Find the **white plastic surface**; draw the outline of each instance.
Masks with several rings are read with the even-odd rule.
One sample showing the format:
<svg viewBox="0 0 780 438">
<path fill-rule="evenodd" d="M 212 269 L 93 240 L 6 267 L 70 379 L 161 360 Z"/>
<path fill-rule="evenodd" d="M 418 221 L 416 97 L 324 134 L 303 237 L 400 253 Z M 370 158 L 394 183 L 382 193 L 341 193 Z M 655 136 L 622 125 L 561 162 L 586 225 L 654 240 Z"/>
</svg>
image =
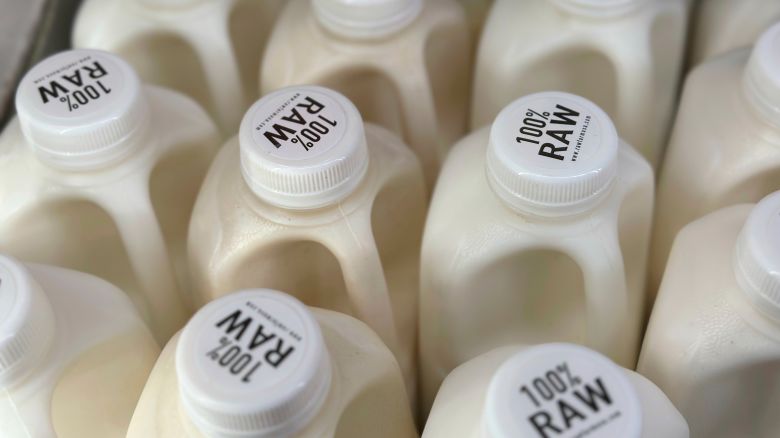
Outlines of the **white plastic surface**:
<svg viewBox="0 0 780 438">
<path fill-rule="evenodd" d="M 45 365 L 44 358 L 51 345 L 55 330 L 54 315 L 48 299 L 25 267 L 19 261 L 0 254 L 0 389 L 6 389 L 16 383 L 37 368 Z"/>
<path fill-rule="evenodd" d="M 257 289 L 237 292 L 214 301 L 201 309 L 182 331 L 176 350 L 176 369 L 182 403 L 191 420 L 209 437 L 247 436 L 293 436 L 317 414 L 329 391 L 331 376 L 330 360 L 317 322 L 305 306 L 291 296 L 270 289 Z"/>
<path fill-rule="evenodd" d="M 744 73 L 744 78 L 746 95 L 760 113 L 769 121 L 780 127 L 780 54 L 780 23 L 776 23 L 762 34 L 753 49 Z"/>
<path fill-rule="evenodd" d="M 648 163 L 630 146 L 622 142 L 617 146 L 596 144 L 610 154 L 616 154 L 616 174 L 610 187 L 585 211 L 553 217 L 539 215 L 541 209 L 534 210 L 511 208 L 495 191 L 487 170 L 490 128 L 486 127 L 466 137 L 454 146 L 444 165 L 428 214 L 421 255 L 420 326 L 421 385 L 424 403 L 429 407 L 442 380 L 454 367 L 491 349 L 510 344 L 533 344 L 549 342 L 571 342 L 596 350 L 625 367 L 633 366 L 641 337 L 646 263 L 653 206 L 653 176 Z M 561 197 L 572 194 L 561 190 Z M 549 159 L 558 166 L 561 160 Z"/>
<path fill-rule="evenodd" d="M 313 0 L 312 5 L 316 18 L 322 25 L 335 34 L 350 38 L 376 38 L 385 36 L 398 31 L 406 26 L 418 16 L 422 8 L 423 0 Z"/>
<path fill-rule="evenodd" d="M 570 13 L 579 14 L 596 17 L 610 17 L 628 12 L 637 7 L 647 0 L 552 0 L 556 5 Z"/>
<path fill-rule="evenodd" d="M 295 86 L 279 90 L 263 97 L 250 108 L 242 122 L 239 137 L 241 152 L 241 166 L 245 181 L 257 195 L 272 204 L 292 209 L 312 209 L 336 203 L 350 194 L 361 181 L 368 166 L 368 154 L 362 120 L 358 111 L 350 101 L 335 91 L 315 86 Z"/>
<path fill-rule="evenodd" d="M 499 0 L 494 3 L 484 27 L 477 52 L 471 110 L 471 128 L 475 129 L 490 123 L 502 109 L 517 98 L 533 93 L 552 90 L 566 92 L 586 97 L 605 111 L 613 121 L 621 137 L 638 149 L 655 169 L 660 164 L 676 102 L 683 58 L 690 0 L 536 0 L 522 1 Z"/>
<path fill-rule="evenodd" d="M 125 295 L 114 286 L 96 277 L 78 272 L 50 266 L 30 264 L 21 265 L 3 256 L 2 268 L 25 272 L 37 286 L 37 295 L 49 303 L 49 310 L 37 306 L 38 315 L 47 317 L 51 332 L 50 344 L 38 334 L 37 340 L 44 349 L 44 355 L 34 360 L 30 357 L 19 365 L 25 367 L 25 374 L 8 386 L 0 385 L 0 428 L 3 438 L 55 437 L 62 438 L 99 438 L 124 436 L 136 403 L 156 357 L 160 351 L 152 336 Z M 26 316 L 22 313 L 11 315 L 11 320 Z M 25 280 L 16 278 L 19 283 Z"/>
<path fill-rule="evenodd" d="M 148 106 L 137 75 L 127 63 L 113 54 L 97 50 L 76 49 L 55 54 L 38 63 L 21 80 L 16 96 L 16 107 L 22 129 L 30 145 L 42 159 L 53 164 L 70 168 L 86 168 L 104 165 L 120 159 L 132 152 L 132 148 L 139 145 L 138 137 L 144 135 L 149 123 Z"/>
<path fill-rule="evenodd" d="M 641 437 L 642 423 L 642 414 L 638 396 L 622 369 L 600 354 L 574 344 L 544 344 L 519 352 L 504 362 L 495 372 L 487 392 L 484 413 L 485 428 L 489 438 L 504 438 L 540 436 L 560 430 L 559 416 L 571 415 L 571 424 L 576 417 L 576 425 L 567 431 L 567 435 L 574 436 L 579 432 L 587 431 L 590 436 L 637 438 Z"/>
<path fill-rule="evenodd" d="M 756 205 L 751 212 L 741 232 L 735 248 L 734 261 L 734 269 L 737 280 L 744 291 L 759 309 L 780 320 L 780 192 L 776 192 L 767 196 Z"/>
<path fill-rule="evenodd" d="M 503 109 L 492 125 L 486 163 L 489 180 L 497 195 L 514 209 L 545 216 L 580 213 L 590 208 L 607 193 L 617 173 L 618 135 L 609 117 L 594 104 L 581 97 L 565 93 L 545 92 L 522 97 Z"/>
<path fill-rule="evenodd" d="M 552 437 L 575 438 L 585 437 L 604 438 L 689 438 L 687 423 L 670 401 L 652 382 L 632 371 L 619 367 L 596 352 L 577 345 L 558 344 L 514 345 L 491 350 L 459 366 L 449 374 L 442 385 L 423 431 L 423 438 L 441 438 Z M 500 426 L 507 430 L 494 430 Z"/>
<path fill-rule="evenodd" d="M 274 320 L 289 329 L 300 323 L 307 327 L 313 318 L 331 366 L 320 369 L 329 372 L 333 379 L 325 395 L 316 394 L 298 400 L 312 406 L 292 406 L 264 419 L 277 424 L 276 429 L 250 430 L 251 422 L 243 423 L 243 432 L 236 431 L 205 429 L 190 419 L 187 406 L 179 395 L 182 390 L 180 372 L 183 368 L 176 357 L 176 350 L 182 350 L 185 333 L 174 337 L 161 354 L 139 401 L 127 434 L 128 438 L 215 437 L 358 438 L 411 438 L 418 437 L 404 390 L 403 379 L 393 355 L 368 326 L 344 314 L 313 308 L 306 309 L 289 297 L 279 298 L 279 293 L 265 293 L 260 300 L 249 298 L 252 303 L 263 302 L 263 308 L 273 307 L 274 314 L 282 318 Z M 278 370 L 266 374 L 281 385 L 269 385 L 256 374 L 249 376 L 257 388 L 279 391 L 274 395 L 265 391 L 257 397 L 249 397 L 247 393 L 235 393 L 237 379 L 226 378 L 233 363 L 218 371 L 224 376 L 215 375 L 215 383 L 201 382 L 211 388 L 202 402 L 215 402 L 214 397 L 235 394 L 236 400 L 227 400 L 235 410 L 244 401 L 244 409 L 234 419 L 248 419 L 247 415 L 261 406 L 279 402 L 282 392 L 299 396 L 308 390 L 304 381 L 300 382 L 303 387 L 285 386 L 274 377 L 275 372 L 287 373 L 286 384 L 293 375 L 300 377 L 313 367 L 305 358 L 299 355 L 301 370 L 292 369 L 282 372 L 282 367 L 291 366 L 297 354 L 307 355 L 303 350 L 295 350 Z M 242 336 L 249 343 L 255 334 L 254 322 Z M 210 358 L 204 356 L 195 358 L 188 366 L 195 368 Z M 230 301 L 233 295 L 215 301 L 219 306 L 207 306 L 212 310 Z M 215 353 L 224 358 L 228 350 L 222 349 Z M 262 333 L 271 333 L 273 329 L 266 325 Z M 231 340 L 239 331 L 238 327 L 230 335 Z M 216 382 L 225 382 L 227 386 L 220 387 Z M 301 338 L 303 343 L 313 340 Z M 268 342 L 275 343 L 278 337 Z"/>
</svg>

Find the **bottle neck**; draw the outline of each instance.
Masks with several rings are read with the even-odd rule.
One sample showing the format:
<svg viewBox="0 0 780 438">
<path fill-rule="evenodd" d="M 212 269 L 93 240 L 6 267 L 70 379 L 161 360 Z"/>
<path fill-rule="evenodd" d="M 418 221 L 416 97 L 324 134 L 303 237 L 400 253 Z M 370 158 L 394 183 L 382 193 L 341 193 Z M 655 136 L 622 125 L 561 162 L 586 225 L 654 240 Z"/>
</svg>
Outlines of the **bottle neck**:
<svg viewBox="0 0 780 438">
<path fill-rule="evenodd" d="M 561 9 L 571 14 L 591 18 L 610 18 L 626 14 L 631 12 L 643 5 L 648 0 L 549 0 Z"/>
</svg>

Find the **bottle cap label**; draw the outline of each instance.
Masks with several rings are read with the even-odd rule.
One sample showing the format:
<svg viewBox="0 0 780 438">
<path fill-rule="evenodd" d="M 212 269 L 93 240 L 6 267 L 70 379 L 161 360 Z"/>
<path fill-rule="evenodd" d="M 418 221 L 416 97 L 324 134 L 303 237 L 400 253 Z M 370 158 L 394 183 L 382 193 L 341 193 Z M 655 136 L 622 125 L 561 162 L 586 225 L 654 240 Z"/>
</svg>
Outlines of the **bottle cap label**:
<svg viewBox="0 0 780 438">
<path fill-rule="evenodd" d="M 262 296 L 256 297 L 248 296 L 242 300 L 228 300 L 224 305 L 213 310 L 197 336 L 195 351 L 199 367 L 203 374 L 213 381 L 213 385 L 231 393 L 249 393 L 261 394 L 266 390 L 270 391 L 281 382 L 285 382 L 301 365 L 307 343 L 307 328 L 299 310 L 286 302 Z"/>
<path fill-rule="evenodd" d="M 347 123 L 347 114 L 338 102 L 323 93 L 310 89 L 293 87 L 286 93 L 280 93 L 257 109 L 251 118 L 252 134 L 252 141 L 265 153 L 273 157 L 293 161 L 308 159 L 323 154 L 338 144 L 344 136 Z"/>
<path fill-rule="evenodd" d="M 518 105 L 502 115 L 495 134 L 506 139 L 505 144 L 513 144 L 511 150 L 505 151 L 511 160 L 524 163 L 524 167 L 554 170 L 558 169 L 577 168 L 579 162 L 587 161 L 589 157 L 597 155 L 603 144 L 602 131 L 599 119 L 586 108 L 577 102 L 559 94 L 543 93 L 538 98 L 525 101 L 523 105 Z"/>
<path fill-rule="evenodd" d="M 102 114 L 121 100 L 126 80 L 123 71 L 109 56 L 105 56 L 95 51 L 74 50 L 53 56 L 38 64 L 25 76 L 21 85 L 24 102 L 29 105 L 29 109 L 51 118 L 79 118 Z"/>
<path fill-rule="evenodd" d="M 494 377 L 489 390 L 487 420 L 492 437 L 583 437 L 638 437 L 641 429 L 641 419 L 639 402 L 634 390 L 620 369 L 603 356 L 579 346 L 563 344 L 549 344 L 521 352 L 504 363 Z"/>
</svg>

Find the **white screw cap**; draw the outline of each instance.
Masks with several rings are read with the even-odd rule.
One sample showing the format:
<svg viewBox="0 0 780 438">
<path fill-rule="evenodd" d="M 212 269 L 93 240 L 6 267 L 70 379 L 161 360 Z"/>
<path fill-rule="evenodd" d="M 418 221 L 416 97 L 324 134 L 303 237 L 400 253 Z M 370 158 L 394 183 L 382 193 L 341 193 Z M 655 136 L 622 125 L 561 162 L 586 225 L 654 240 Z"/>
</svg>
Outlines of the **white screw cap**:
<svg viewBox="0 0 780 438">
<path fill-rule="evenodd" d="M 335 91 L 320 86 L 294 86 L 281 89 L 264 96 L 251 107 L 242 120 L 239 136 L 242 174 L 247 184 L 258 197 L 276 206 L 293 209 L 312 209 L 334 204 L 350 195 L 366 174 L 369 158 L 362 119 L 357 109 L 346 97 Z"/>
<path fill-rule="evenodd" d="M 508 205 L 517 211 L 543 216 L 557 216 L 580 213 L 592 208 L 610 188 L 617 174 L 617 157 L 619 140 L 613 123 L 604 111 L 585 98 L 563 92 L 543 92 L 526 96 L 514 101 L 501 111 L 491 127 L 486 163 L 488 180 L 495 193 Z"/>
<path fill-rule="evenodd" d="M 183 329 L 176 351 L 176 367 L 182 405 L 192 422 L 208 437 L 289 437 L 301 430 L 315 415 L 327 397 L 331 380 L 330 360 L 318 323 L 304 304 L 290 296 L 270 289 L 254 289 L 233 293 L 210 303 L 201 309 Z"/>
<path fill-rule="evenodd" d="M 317 20 L 328 30 L 338 35 L 349 38 L 380 38 L 399 31 L 415 20 L 422 10 L 423 0 L 312 0 L 312 6 Z"/>
<path fill-rule="evenodd" d="M 631 11 L 646 2 L 648 0 L 551 0 L 555 5 L 568 13 L 593 17 L 613 17 L 617 15 L 621 15 Z"/>
<path fill-rule="evenodd" d="M 762 311 L 776 319 L 780 319 L 780 190 L 762 199 L 752 210 L 740 233 L 736 246 L 734 256 L 734 270 L 739 285 L 755 305 Z"/>
<path fill-rule="evenodd" d="M 5 388 L 20 380 L 35 368 L 49 350 L 55 333 L 54 315 L 48 299 L 24 266 L 18 260 L 0 254 L 0 388 Z"/>
<path fill-rule="evenodd" d="M 753 49 L 744 73 L 744 85 L 747 97 L 757 110 L 765 116 L 772 123 L 780 125 L 780 23 L 777 23 L 764 32 L 760 37 Z"/>
<path fill-rule="evenodd" d="M 140 82 L 136 74 L 127 63 L 115 55 L 97 50 L 77 49 L 58 53 L 47 58 L 33 67 L 22 79 L 16 93 L 16 107 L 21 127 L 28 142 L 41 159 L 56 166 L 77 169 L 91 168 L 113 162 L 127 155 L 138 142 L 132 141 L 144 133 L 149 121 L 147 102 L 141 91 Z"/>
<path fill-rule="evenodd" d="M 507 438 L 555 435 L 565 430 L 567 436 L 574 436 L 603 437 L 640 438 L 642 425 L 642 414 L 640 402 L 635 390 L 621 368 L 602 355 L 584 347 L 572 344 L 552 343 L 537 346 L 522 350 L 503 363 L 493 376 L 488 389 L 483 416 L 483 431 L 487 438 Z M 562 410 L 571 416 L 574 410 L 579 414 L 567 428 L 563 423 Z"/>
</svg>

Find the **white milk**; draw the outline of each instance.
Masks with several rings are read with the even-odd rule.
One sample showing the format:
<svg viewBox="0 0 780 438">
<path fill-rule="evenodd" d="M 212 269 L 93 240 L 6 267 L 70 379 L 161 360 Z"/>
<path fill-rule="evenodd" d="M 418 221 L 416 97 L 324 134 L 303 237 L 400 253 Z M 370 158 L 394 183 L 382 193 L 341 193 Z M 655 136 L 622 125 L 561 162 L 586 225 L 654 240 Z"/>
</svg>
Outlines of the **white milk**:
<svg viewBox="0 0 780 438">
<path fill-rule="evenodd" d="M 723 207 L 743 202 L 756 202 L 764 196 L 780 188 L 780 55 L 780 23 L 764 33 L 752 52 L 748 49 L 736 51 L 703 64 L 691 72 L 686 82 L 678 114 L 659 181 L 651 264 L 650 289 L 652 295 L 657 290 L 674 237 L 681 228 L 698 217 Z"/>
<path fill-rule="evenodd" d="M 130 66 L 114 55 L 95 50 L 72 50 L 53 55 L 32 68 L 20 83 L 16 97 L 17 118 L 11 121 L 0 138 L 0 250 L 27 260 L 67 267 L 96 275 L 109 281 L 128 293 L 160 342 L 164 342 L 185 323 L 189 314 L 177 285 L 177 279 L 186 288 L 186 229 L 198 189 L 218 146 L 217 130 L 204 111 L 190 98 L 165 89 L 142 85 Z"/>
<path fill-rule="evenodd" d="M 497 0 L 487 20 L 478 51 L 474 87 L 471 127 L 475 128 L 490 123 L 499 111 L 513 100 L 528 93 L 549 90 L 560 90 L 583 96 L 595 102 L 610 115 L 622 137 L 637 148 L 655 167 L 660 160 L 674 106 L 685 41 L 688 5 L 688 0 Z"/>
<path fill-rule="evenodd" d="M 72 38 L 74 47 L 103 49 L 120 54 L 136 69 L 145 82 L 165 86 L 189 95 L 205 108 L 217 122 L 225 136 L 232 136 L 237 129 L 244 112 L 258 96 L 257 74 L 267 38 L 284 1 L 280 0 L 84 0 L 75 21 Z"/>
<path fill-rule="evenodd" d="M 125 295 L 111 284 L 87 274 L 50 266 L 26 264 L 0 254 L 0 434 L 5 438 L 121 438 L 125 436 L 135 405 L 160 350 L 152 336 Z"/>
<path fill-rule="evenodd" d="M 617 366 L 607 358 L 591 350 L 572 344 L 545 344 L 532 347 L 503 347 L 484 354 L 461 365 L 447 376 L 437 396 L 423 433 L 423 438 L 533 438 L 571 437 L 614 438 L 687 438 L 689 434 L 687 423 L 665 395 L 647 379 L 632 371 Z"/>
<path fill-rule="evenodd" d="M 392 354 L 377 336 L 363 323 L 346 315 L 319 309 L 309 309 L 291 296 L 269 289 L 255 289 L 233 293 L 207 304 L 164 349 L 143 392 L 129 429 L 128 438 L 167 438 L 171 437 L 212 438 L 244 437 L 349 438 L 412 438 L 417 436 L 399 368 Z"/>
<path fill-rule="evenodd" d="M 269 40 L 260 75 L 261 92 L 266 93 L 288 85 L 315 83 L 338 90 L 352 100 L 366 121 L 381 125 L 401 136 L 416 153 L 424 168 L 429 191 L 431 191 L 440 165 L 450 147 L 465 132 L 471 73 L 471 36 L 468 22 L 460 5 L 454 0 L 380 0 L 356 2 L 352 0 L 290 0 L 280 17 Z"/>
<path fill-rule="evenodd" d="M 695 436 L 716 438 L 737 437 L 766 438 L 777 437 L 780 426 L 778 411 L 780 404 L 780 192 L 775 192 L 754 205 L 741 205 L 724 208 L 691 223 L 681 231 L 676 239 L 650 321 L 639 361 L 638 371 L 652 380 L 667 394 L 686 418 Z"/>
<path fill-rule="evenodd" d="M 691 37 L 691 47 L 688 60 L 690 65 L 694 66 L 710 58 L 727 52 L 734 49 L 752 45 L 763 32 L 780 19 L 780 2 L 773 0 L 704 0 L 698 2 L 694 16 Z"/>
<path fill-rule="evenodd" d="M 640 335 L 646 256 L 652 212 L 653 180 L 651 167 L 630 145 L 621 142 L 607 114 L 584 98 L 560 92 L 545 92 L 518 99 L 501 112 L 490 129 L 481 129 L 457 144 L 446 161 L 433 196 L 424 235 L 421 266 L 420 346 L 423 407 L 429 407 L 437 388 L 449 371 L 462 363 L 489 350 L 508 344 L 562 341 L 583 344 L 604 353 L 624 367 L 634 366 Z"/>
<path fill-rule="evenodd" d="M 228 142 L 215 160 L 196 203 L 190 228 L 189 249 L 194 278 L 195 302 L 200 305 L 238 288 L 269 287 L 287 291 L 308 304 L 356 316 L 374 329 L 396 355 L 407 380 L 410 396 L 414 394 L 419 254 L 426 204 L 423 174 L 415 156 L 396 136 L 377 126 L 363 123 L 355 106 L 341 94 L 321 87 L 301 86 L 279 90 L 258 101 L 246 114 L 238 137 Z"/>
</svg>

